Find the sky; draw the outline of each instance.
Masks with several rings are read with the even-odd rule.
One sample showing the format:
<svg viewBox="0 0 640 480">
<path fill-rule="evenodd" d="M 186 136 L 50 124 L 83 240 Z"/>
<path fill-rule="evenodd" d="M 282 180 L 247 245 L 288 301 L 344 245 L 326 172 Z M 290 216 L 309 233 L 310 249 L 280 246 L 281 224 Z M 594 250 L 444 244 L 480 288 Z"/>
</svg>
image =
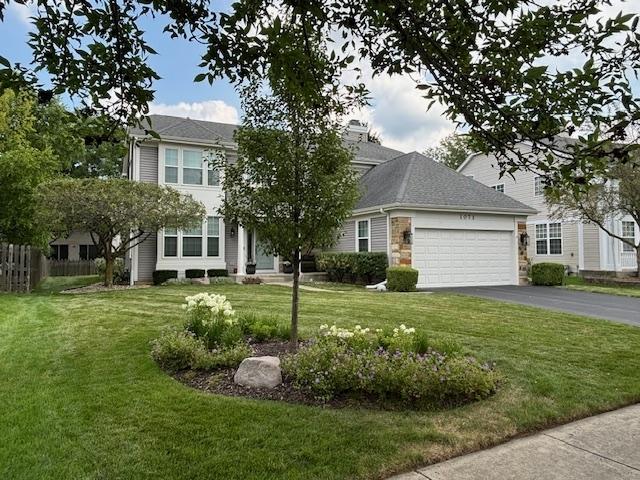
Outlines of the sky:
<svg viewBox="0 0 640 480">
<path fill-rule="evenodd" d="M 154 83 L 155 99 L 150 106 L 151 113 L 185 116 L 192 118 L 229 123 L 239 123 L 241 115 L 240 100 L 232 85 L 222 79 L 209 86 L 208 82 L 194 83 L 193 79 L 200 71 L 198 67 L 203 46 L 182 40 L 172 39 L 161 31 L 164 26 L 162 19 L 147 22 L 144 27 L 148 34 L 148 42 L 159 54 L 151 56 L 150 64 L 162 78 Z M 355 113 L 351 117 L 368 123 L 371 129 L 381 136 L 384 145 L 406 152 L 423 150 L 438 143 L 441 139 L 454 131 L 454 125 L 442 115 L 443 107 L 436 105 L 427 112 L 427 102 L 416 89 L 414 80 L 406 76 L 364 78 L 371 93 L 371 105 Z M 30 28 L 29 17 L 32 13 L 28 7 L 10 3 L 4 21 L 0 26 L 0 54 L 11 61 L 26 64 L 30 62 L 31 54 L 27 41 Z M 617 13 L 621 8 L 627 11 L 640 12 L 640 1 L 634 0 L 624 3 L 620 0 L 606 10 L 607 14 Z M 365 65 L 362 71 L 368 71 Z"/>
</svg>

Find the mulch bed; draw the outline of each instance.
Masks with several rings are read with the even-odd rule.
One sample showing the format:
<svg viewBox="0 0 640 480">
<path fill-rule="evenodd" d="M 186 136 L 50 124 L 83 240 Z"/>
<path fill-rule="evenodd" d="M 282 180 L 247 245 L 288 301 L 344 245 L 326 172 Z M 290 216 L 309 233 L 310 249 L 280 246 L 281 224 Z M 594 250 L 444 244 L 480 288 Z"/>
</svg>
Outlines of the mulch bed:
<svg viewBox="0 0 640 480">
<path fill-rule="evenodd" d="M 311 393 L 297 389 L 292 384 L 285 376 L 282 383 L 273 389 L 245 387 L 234 383 L 233 378 L 236 369 L 229 368 L 210 372 L 187 370 L 172 373 L 173 378 L 186 385 L 208 393 L 237 397 L 245 397 L 263 400 L 273 400 L 299 404 L 322 406 L 334 408 L 360 407 L 380 409 L 394 406 L 383 405 L 372 400 L 349 398 L 335 398 L 327 401 L 314 397 Z M 280 341 L 272 341 L 261 343 L 251 343 L 254 352 L 253 356 L 276 356 L 281 358 L 288 353 L 288 342 Z"/>
<path fill-rule="evenodd" d="M 98 283 L 81 287 L 67 289 L 60 292 L 60 293 L 65 294 L 80 294 L 102 292 L 107 292 L 119 290 L 125 290 L 145 288 L 148 288 L 152 285 L 114 285 L 110 287 L 106 287 L 101 283 Z"/>
</svg>

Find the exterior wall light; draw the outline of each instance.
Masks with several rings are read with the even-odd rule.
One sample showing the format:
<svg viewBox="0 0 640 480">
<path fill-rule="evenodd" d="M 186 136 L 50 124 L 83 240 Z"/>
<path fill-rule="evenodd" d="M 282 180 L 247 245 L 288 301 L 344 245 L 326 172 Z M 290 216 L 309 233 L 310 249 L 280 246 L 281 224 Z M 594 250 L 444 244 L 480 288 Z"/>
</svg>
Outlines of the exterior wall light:
<svg viewBox="0 0 640 480">
<path fill-rule="evenodd" d="M 528 247 L 529 243 L 529 236 L 527 232 L 526 231 L 520 234 L 520 245 L 524 247 Z"/>
<path fill-rule="evenodd" d="M 410 229 L 408 229 L 403 232 L 403 243 L 409 245 L 413 243 L 413 235 Z"/>
</svg>

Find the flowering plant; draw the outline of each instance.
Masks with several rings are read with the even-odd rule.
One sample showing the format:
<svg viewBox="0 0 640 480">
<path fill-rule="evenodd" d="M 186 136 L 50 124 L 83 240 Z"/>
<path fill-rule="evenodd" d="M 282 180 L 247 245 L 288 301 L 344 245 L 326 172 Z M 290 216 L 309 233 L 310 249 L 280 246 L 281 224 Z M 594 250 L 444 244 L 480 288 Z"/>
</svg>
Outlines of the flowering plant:
<svg viewBox="0 0 640 480">
<path fill-rule="evenodd" d="M 186 329 L 191 332 L 197 337 L 203 339 L 211 350 L 219 346 L 229 346 L 238 342 L 243 335 L 237 324 L 235 313 L 229 301 L 222 295 L 203 293 L 185 297 L 186 303 L 182 306 L 187 315 Z"/>
</svg>

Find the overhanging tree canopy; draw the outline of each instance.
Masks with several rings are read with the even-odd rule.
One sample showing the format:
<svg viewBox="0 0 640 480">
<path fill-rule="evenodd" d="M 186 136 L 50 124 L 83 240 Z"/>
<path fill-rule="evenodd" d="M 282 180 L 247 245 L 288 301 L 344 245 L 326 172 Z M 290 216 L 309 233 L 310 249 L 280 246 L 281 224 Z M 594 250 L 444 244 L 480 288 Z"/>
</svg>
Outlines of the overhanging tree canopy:
<svg viewBox="0 0 640 480">
<path fill-rule="evenodd" d="M 360 60 L 370 64 L 374 74 L 412 74 L 427 100 L 446 104 L 446 116 L 465 125 L 485 149 L 499 153 L 502 169 L 532 168 L 583 183 L 604 171 L 610 162 L 625 163 L 634 147 L 629 128 L 640 121 L 640 104 L 629 75 L 639 67 L 638 14 L 607 14 L 602 11 L 611 6 L 611 0 L 566 0 L 546 3 L 535 0 L 410 0 L 387 2 L 356 0 L 281 1 L 276 8 L 269 0 L 238 0 L 229 11 L 221 11 L 215 1 L 78 0 L 71 2 L 37 0 L 36 31 L 31 37 L 35 66 L 51 72 L 55 89 L 84 97 L 93 108 L 99 107 L 132 121 L 147 112 L 157 74 L 149 65 L 147 58 L 155 53 L 142 28 L 143 20 L 155 14 L 165 15 L 168 34 L 201 42 L 206 48 L 197 80 L 213 80 L 224 75 L 239 84 L 256 74 L 266 76 L 267 70 L 285 83 L 295 84 L 311 96 L 327 94 L 319 85 L 335 86 L 340 74 L 360 65 Z M 310 42 L 320 34 L 323 42 L 334 42 L 335 48 L 321 72 L 300 69 L 312 49 L 289 49 L 293 41 Z M 553 143 L 554 136 L 568 134 L 587 124 L 591 130 L 582 143 Z M 345 100 L 358 104 L 366 94 L 358 78 L 347 86 Z M 27 73 L 15 68 L 0 68 L 0 80 L 9 82 L 23 81 Z M 532 155 L 512 148 L 522 139 L 533 143 Z M 302 27 L 302 37 L 289 35 L 288 24 Z M 0 15 L 9 0 L 0 0 Z M 611 148 L 610 140 L 625 144 Z"/>
</svg>

